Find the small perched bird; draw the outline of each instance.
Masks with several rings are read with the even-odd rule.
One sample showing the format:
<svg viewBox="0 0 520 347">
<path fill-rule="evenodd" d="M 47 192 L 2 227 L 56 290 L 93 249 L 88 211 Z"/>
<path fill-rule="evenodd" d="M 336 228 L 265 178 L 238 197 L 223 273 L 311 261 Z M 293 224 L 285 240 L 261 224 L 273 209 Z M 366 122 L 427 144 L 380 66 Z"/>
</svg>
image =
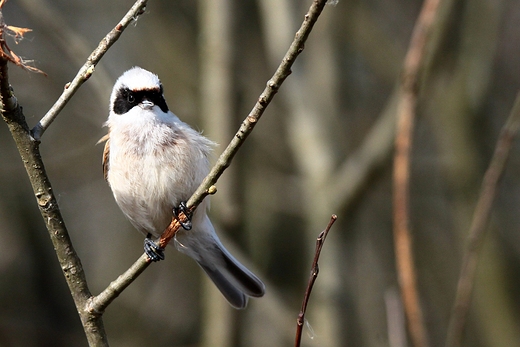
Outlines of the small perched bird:
<svg viewBox="0 0 520 347">
<path fill-rule="evenodd" d="M 209 171 L 209 156 L 214 143 L 190 127 L 169 110 L 163 95 L 163 88 L 158 76 L 139 67 L 134 67 L 119 77 L 111 92 L 109 117 L 105 124 L 109 129 L 103 155 L 103 170 L 118 205 L 136 229 L 145 235 L 145 251 L 152 261 L 164 259 L 163 250 L 152 241 L 151 237 L 158 238 L 171 222 L 172 216 L 185 207 L 185 202 L 196 190 Z M 264 295 L 265 287 L 261 280 L 233 257 L 222 245 L 207 214 L 209 202 L 207 197 L 198 207 L 191 218 L 176 234 L 174 244 L 178 250 L 196 260 L 233 307 L 240 309 L 246 306 L 248 297 L 260 297 Z"/>
</svg>

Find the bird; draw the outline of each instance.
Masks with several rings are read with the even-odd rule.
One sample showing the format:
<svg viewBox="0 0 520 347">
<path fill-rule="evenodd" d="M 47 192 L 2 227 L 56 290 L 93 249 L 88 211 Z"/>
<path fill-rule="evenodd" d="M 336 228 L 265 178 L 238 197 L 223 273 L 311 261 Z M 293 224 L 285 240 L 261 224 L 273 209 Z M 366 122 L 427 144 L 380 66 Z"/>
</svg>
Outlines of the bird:
<svg viewBox="0 0 520 347">
<path fill-rule="evenodd" d="M 144 246 L 146 254 L 153 262 L 164 259 L 163 251 L 151 238 L 159 238 L 179 210 L 186 210 L 185 203 L 198 187 L 209 171 L 209 159 L 215 143 L 178 118 L 168 107 L 164 97 L 162 83 L 157 75 L 140 67 L 133 67 L 125 72 L 116 80 L 110 98 L 109 116 L 104 126 L 108 127 L 108 133 L 100 141 L 105 140 L 102 162 L 104 177 L 111 189 L 117 205 L 133 226 L 145 236 Z M 208 216 L 209 199 L 205 198 L 191 216 L 189 222 L 183 224 L 176 234 L 173 243 L 177 249 L 195 260 L 214 283 L 233 308 L 245 309 L 249 297 L 262 297 L 265 292 L 265 285 L 259 278 L 233 257 L 220 241 Z"/>
</svg>

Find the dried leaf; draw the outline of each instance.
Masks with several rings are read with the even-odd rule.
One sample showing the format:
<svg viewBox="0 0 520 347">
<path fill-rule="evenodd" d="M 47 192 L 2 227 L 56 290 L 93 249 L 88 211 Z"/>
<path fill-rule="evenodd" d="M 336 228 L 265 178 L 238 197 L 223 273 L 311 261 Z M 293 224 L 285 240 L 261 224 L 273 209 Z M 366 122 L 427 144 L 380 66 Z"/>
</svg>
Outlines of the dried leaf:
<svg viewBox="0 0 520 347">
<path fill-rule="evenodd" d="M 11 26 L 6 25 L 7 33 L 14 38 L 15 42 L 18 43 L 23 39 L 25 34 L 32 31 L 32 29 L 19 27 Z"/>
<path fill-rule="evenodd" d="M 5 59 L 22 68 L 29 71 L 33 72 L 40 73 L 46 76 L 46 73 L 38 69 L 33 66 L 29 65 L 33 60 L 25 60 L 14 53 L 14 51 L 10 49 L 5 39 L 4 34 L 10 35 L 15 39 L 16 44 L 23 38 L 26 33 L 32 31 L 32 29 L 19 27 L 11 26 L 6 25 L 3 21 L 3 16 L 0 25 L 0 56 Z M 6 0 L 0 0 L 0 10 L 4 4 L 5 4 Z"/>
</svg>

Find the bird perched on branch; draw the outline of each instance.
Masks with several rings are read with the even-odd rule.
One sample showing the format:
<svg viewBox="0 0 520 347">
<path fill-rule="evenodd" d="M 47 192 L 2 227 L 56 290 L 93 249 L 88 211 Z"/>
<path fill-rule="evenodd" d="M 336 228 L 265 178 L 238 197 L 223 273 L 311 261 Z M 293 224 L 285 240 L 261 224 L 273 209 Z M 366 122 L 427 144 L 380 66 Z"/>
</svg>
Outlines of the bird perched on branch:
<svg viewBox="0 0 520 347">
<path fill-rule="evenodd" d="M 185 202 L 196 190 L 209 171 L 209 155 L 214 143 L 190 127 L 169 110 L 163 95 L 163 88 L 158 76 L 139 67 L 135 67 L 122 74 L 114 85 L 110 99 L 110 111 L 106 125 L 109 129 L 103 155 L 103 170 L 118 205 L 136 229 L 145 235 L 145 252 L 152 261 L 164 259 L 163 250 L 153 242 L 152 237 L 159 238 L 177 212 L 186 208 Z M 194 259 L 208 275 L 232 306 L 240 309 L 246 306 L 248 297 L 260 297 L 264 295 L 265 287 L 261 280 L 233 257 L 222 245 L 207 214 L 208 202 L 207 197 L 198 207 L 189 221 L 177 232 L 174 242 L 177 249 Z"/>
</svg>

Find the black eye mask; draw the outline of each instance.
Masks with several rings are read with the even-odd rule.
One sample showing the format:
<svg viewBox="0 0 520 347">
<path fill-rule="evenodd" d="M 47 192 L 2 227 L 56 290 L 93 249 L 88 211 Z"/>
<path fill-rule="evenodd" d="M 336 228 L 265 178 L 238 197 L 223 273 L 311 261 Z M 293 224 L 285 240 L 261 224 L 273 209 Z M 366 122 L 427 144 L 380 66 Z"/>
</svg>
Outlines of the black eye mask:
<svg viewBox="0 0 520 347">
<path fill-rule="evenodd" d="M 131 90 L 127 87 L 123 87 L 118 90 L 113 106 L 113 110 L 116 114 L 121 115 L 126 113 L 143 102 L 143 100 L 147 100 L 151 102 L 155 105 L 159 107 L 164 113 L 168 112 L 168 108 L 162 92 L 162 86 L 159 88 L 149 89 L 135 90 Z"/>
</svg>

